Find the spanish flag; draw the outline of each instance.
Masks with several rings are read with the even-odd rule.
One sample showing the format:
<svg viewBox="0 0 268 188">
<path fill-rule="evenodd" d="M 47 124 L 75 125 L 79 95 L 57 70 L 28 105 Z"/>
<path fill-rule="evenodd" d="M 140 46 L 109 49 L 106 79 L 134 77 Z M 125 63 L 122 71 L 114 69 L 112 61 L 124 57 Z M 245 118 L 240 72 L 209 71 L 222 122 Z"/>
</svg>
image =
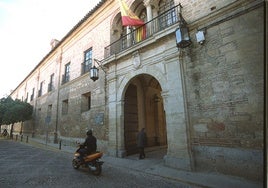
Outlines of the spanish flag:
<svg viewBox="0 0 268 188">
<path fill-rule="evenodd" d="M 126 0 L 118 0 L 120 7 L 121 14 L 122 20 L 122 25 L 125 26 L 140 26 L 146 24 L 141 20 L 130 10 L 125 1 Z"/>
<path fill-rule="evenodd" d="M 146 39 L 146 28 L 147 27 L 143 26 L 136 29 L 136 42 L 139 42 L 145 39 Z"/>
</svg>

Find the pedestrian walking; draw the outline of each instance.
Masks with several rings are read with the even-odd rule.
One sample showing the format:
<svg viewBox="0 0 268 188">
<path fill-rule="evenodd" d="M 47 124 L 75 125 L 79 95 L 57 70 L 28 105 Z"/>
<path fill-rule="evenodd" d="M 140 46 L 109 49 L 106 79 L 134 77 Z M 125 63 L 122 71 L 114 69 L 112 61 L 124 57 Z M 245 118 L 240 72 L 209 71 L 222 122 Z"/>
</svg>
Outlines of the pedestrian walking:
<svg viewBox="0 0 268 188">
<path fill-rule="evenodd" d="M 145 158 L 145 154 L 144 149 L 147 143 L 147 137 L 145 132 L 145 128 L 142 128 L 140 132 L 138 133 L 137 138 L 137 145 L 139 149 L 139 159 L 143 159 Z"/>
</svg>

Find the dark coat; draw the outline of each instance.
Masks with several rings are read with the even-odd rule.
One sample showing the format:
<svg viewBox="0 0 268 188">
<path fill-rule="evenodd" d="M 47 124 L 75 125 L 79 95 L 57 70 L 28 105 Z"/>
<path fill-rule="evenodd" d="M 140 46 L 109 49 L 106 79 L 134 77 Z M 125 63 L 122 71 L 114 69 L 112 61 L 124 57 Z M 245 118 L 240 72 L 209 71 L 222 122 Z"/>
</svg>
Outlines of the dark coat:
<svg viewBox="0 0 268 188">
<path fill-rule="evenodd" d="M 96 152 L 97 145 L 96 144 L 96 137 L 95 137 L 92 135 L 88 135 L 83 145 L 87 150 L 88 155 L 89 154 L 93 152 Z"/>
<path fill-rule="evenodd" d="M 146 146 L 147 142 L 147 137 L 144 129 L 143 129 L 138 133 L 137 138 L 137 146 L 140 148 L 144 148 Z"/>
</svg>

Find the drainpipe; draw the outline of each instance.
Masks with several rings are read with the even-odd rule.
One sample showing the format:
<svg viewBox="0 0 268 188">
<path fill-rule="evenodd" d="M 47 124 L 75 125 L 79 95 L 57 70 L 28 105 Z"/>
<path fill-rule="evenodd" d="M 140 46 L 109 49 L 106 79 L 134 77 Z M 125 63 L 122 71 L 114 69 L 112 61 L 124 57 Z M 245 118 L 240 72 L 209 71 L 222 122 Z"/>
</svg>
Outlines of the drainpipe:
<svg viewBox="0 0 268 188">
<path fill-rule="evenodd" d="M 38 69 L 37 84 L 36 89 L 37 93 L 36 93 L 38 97 L 38 88 L 40 75 L 40 68 Z M 34 97 L 33 95 L 34 100 L 35 100 L 34 103 L 34 112 L 33 112 L 36 116 L 37 104 L 37 96 L 35 99 Z M 36 136 L 35 135 L 35 125 L 36 121 L 34 121 L 33 123 L 33 127 L 32 130 L 33 128 L 32 137 Z"/>
<path fill-rule="evenodd" d="M 56 122 L 55 126 L 54 139 L 54 143 L 58 143 L 58 126 L 59 110 L 58 112 L 59 108 L 59 99 L 60 87 L 61 83 L 60 85 L 61 77 L 61 72 L 62 56 L 62 50 L 60 47 L 60 53 L 56 60 L 57 63 L 59 68 L 58 69 L 58 77 L 57 92 L 57 99 L 56 103 L 57 101 L 56 108 Z"/>
</svg>

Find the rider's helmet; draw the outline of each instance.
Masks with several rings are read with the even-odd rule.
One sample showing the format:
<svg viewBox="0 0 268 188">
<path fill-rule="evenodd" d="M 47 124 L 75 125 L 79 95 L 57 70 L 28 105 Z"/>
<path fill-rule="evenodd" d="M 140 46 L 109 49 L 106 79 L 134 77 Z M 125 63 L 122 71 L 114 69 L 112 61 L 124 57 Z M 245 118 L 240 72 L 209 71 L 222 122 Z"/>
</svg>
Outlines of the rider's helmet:
<svg viewBox="0 0 268 188">
<path fill-rule="evenodd" d="M 92 130 L 88 130 L 86 134 L 88 135 L 86 136 L 92 135 Z"/>
</svg>

